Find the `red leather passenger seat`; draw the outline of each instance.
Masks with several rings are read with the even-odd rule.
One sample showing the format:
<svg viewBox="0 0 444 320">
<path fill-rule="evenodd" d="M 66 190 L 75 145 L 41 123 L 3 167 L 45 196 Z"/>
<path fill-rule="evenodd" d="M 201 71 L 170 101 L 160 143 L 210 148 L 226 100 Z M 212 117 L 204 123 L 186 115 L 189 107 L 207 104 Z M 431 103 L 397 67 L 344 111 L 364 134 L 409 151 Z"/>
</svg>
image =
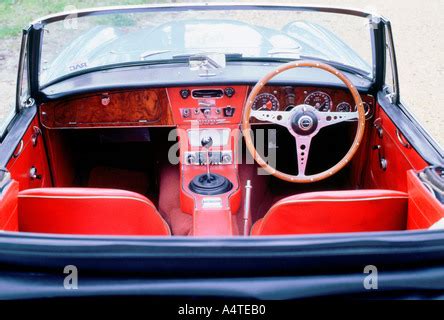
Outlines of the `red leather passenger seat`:
<svg viewBox="0 0 444 320">
<path fill-rule="evenodd" d="M 152 202 L 140 194 L 128 191 L 112 189 L 84 188 L 40 188 L 21 191 L 18 196 L 19 231 L 26 232 L 69 234 L 107 235 L 170 235 L 170 229 L 158 212 Z"/>
<path fill-rule="evenodd" d="M 317 192 L 301 194 L 282 199 L 272 206 L 265 216 L 254 224 L 251 231 L 251 235 L 280 235 L 326 233 L 359 232 L 406 230 L 408 195 L 402 192 L 389 190 L 350 190 L 348 191 L 339 191 Z"/>
</svg>

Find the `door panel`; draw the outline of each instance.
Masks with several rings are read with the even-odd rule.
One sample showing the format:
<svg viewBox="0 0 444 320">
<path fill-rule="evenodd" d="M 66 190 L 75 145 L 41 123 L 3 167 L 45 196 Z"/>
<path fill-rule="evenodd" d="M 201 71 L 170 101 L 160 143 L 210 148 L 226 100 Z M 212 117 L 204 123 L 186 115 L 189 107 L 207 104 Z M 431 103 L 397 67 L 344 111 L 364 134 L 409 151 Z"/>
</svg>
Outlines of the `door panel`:
<svg viewBox="0 0 444 320">
<path fill-rule="evenodd" d="M 428 165 L 426 162 L 406 140 L 402 135 L 393 122 L 379 105 L 377 105 L 376 116 L 371 129 L 369 157 L 368 158 L 365 183 L 367 188 L 378 188 L 398 190 L 407 192 L 407 171 L 413 169 L 418 170 L 422 170 Z M 386 169 L 384 170 L 380 161 L 386 161 Z"/>
<path fill-rule="evenodd" d="M 430 227 L 439 220 L 444 218 L 444 205 L 437 200 L 424 185 L 417 176 L 417 174 L 413 171 L 409 171 L 407 175 L 408 180 L 409 198 L 407 228 L 408 230 L 415 229 L 426 229 Z"/>
<path fill-rule="evenodd" d="M 408 188 L 407 179 L 407 172 L 412 169 L 418 171 L 432 164 L 436 165 L 442 160 L 437 149 L 419 124 L 413 118 L 401 102 L 399 81 L 394 42 L 390 22 L 386 21 L 384 25 L 383 37 L 384 45 L 381 60 L 379 65 L 381 78 L 377 83 L 380 90 L 377 94 L 376 116 L 371 130 L 369 154 L 366 167 L 364 183 L 369 188 L 379 188 L 394 189 L 407 192 Z"/>
<path fill-rule="evenodd" d="M 12 178 L 19 183 L 19 189 L 22 190 L 32 188 L 48 187 L 52 185 L 48 167 L 47 159 L 41 131 L 38 125 L 37 117 L 35 117 L 26 131 L 23 137 L 16 148 L 6 167 L 11 174 Z"/>
</svg>

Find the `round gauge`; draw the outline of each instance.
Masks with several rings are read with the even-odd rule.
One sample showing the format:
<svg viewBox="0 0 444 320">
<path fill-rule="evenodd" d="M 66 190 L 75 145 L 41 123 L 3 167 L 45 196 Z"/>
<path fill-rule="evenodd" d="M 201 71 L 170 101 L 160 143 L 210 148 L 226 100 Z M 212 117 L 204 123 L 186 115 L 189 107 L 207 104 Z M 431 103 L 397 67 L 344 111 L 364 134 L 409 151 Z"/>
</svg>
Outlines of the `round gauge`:
<svg viewBox="0 0 444 320">
<path fill-rule="evenodd" d="M 365 115 L 367 116 L 369 115 L 371 111 L 371 107 L 369 103 L 365 102 L 363 102 L 364 109 L 365 111 Z M 357 111 L 357 108 L 355 108 L 355 111 Z"/>
<path fill-rule="evenodd" d="M 352 109 L 350 104 L 346 102 L 341 102 L 341 103 L 337 105 L 336 110 L 338 112 L 350 112 Z"/>
<path fill-rule="evenodd" d="M 262 110 L 275 111 L 279 109 L 279 102 L 277 98 L 277 97 L 272 94 L 268 93 L 263 93 L 261 94 L 260 94 L 256 97 L 252 106 L 253 111 L 254 110 Z"/>
<path fill-rule="evenodd" d="M 332 104 L 333 106 L 332 100 L 330 96 L 324 92 L 320 91 L 316 91 L 309 94 L 306 98 L 304 102 L 304 103 L 314 107 L 318 110 L 323 112 L 330 111 L 332 108 Z"/>
<path fill-rule="evenodd" d="M 366 102 L 363 102 L 365 113 L 366 116 L 369 115 L 369 114 L 371 110 L 370 104 Z"/>
</svg>

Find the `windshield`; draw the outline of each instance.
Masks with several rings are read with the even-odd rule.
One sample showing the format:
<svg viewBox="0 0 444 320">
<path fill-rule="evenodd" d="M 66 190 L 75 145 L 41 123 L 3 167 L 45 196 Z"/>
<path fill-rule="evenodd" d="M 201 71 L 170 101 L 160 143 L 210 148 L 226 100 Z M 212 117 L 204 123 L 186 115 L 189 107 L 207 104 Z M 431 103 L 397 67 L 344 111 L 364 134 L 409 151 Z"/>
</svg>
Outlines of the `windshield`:
<svg viewBox="0 0 444 320">
<path fill-rule="evenodd" d="M 183 11 L 165 11 L 92 15 L 80 17 L 72 16 L 66 19 L 47 24 L 43 35 L 42 58 L 40 66 L 40 85 L 44 85 L 71 73 L 114 64 L 150 61 L 166 61 L 186 55 L 212 53 L 234 54 L 239 58 L 256 58 L 321 59 L 352 67 L 370 78 L 372 77 L 372 60 L 371 35 L 368 19 L 349 15 L 330 13 L 299 11 L 281 11 L 276 9 L 244 10 L 234 9 L 204 11 L 195 9 Z"/>
</svg>

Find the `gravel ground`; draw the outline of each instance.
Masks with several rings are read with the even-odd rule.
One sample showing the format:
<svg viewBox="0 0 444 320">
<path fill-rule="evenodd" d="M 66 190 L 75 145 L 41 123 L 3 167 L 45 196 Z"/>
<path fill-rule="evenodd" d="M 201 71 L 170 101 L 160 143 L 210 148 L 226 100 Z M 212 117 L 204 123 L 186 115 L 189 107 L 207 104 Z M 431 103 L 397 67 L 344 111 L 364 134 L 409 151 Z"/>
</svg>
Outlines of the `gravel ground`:
<svg viewBox="0 0 444 320">
<path fill-rule="evenodd" d="M 310 0 L 309 4 L 322 4 L 340 7 L 349 7 L 379 12 L 391 20 L 395 39 L 400 77 L 401 98 L 431 135 L 440 145 L 444 147 L 444 107 L 440 104 L 444 99 L 444 91 L 439 86 L 444 80 L 444 70 L 442 61 L 444 48 L 444 38 L 442 34 L 444 27 L 444 21 L 441 16 L 444 5 L 444 0 L 429 0 L 425 2 L 416 0 L 371 0 L 371 7 L 368 0 Z M 0 123 L 6 112 L 7 101 L 12 102 L 15 90 L 15 81 L 20 39 L 0 39 L 0 94 L 1 98 L 0 113 Z"/>
<path fill-rule="evenodd" d="M 3 123 L 5 118 L 12 108 L 14 102 L 16 78 L 17 76 L 18 61 L 21 42 L 20 38 L 13 38 L 11 39 L 0 39 L 0 110 L 0 127 Z"/>
</svg>

